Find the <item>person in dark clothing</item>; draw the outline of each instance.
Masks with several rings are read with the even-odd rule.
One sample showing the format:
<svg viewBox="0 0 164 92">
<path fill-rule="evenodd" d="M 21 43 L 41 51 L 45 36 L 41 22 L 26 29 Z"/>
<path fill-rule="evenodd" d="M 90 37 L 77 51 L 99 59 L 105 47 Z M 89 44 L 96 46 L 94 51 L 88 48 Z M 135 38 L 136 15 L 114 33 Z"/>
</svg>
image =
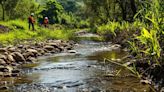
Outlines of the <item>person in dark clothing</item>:
<svg viewBox="0 0 164 92">
<path fill-rule="evenodd" d="M 34 13 L 31 13 L 30 17 L 28 18 L 29 26 L 29 31 L 32 25 L 32 30 L 34 30 L 34 25 L 35 21 L 34 17 Z"/>
</svg>

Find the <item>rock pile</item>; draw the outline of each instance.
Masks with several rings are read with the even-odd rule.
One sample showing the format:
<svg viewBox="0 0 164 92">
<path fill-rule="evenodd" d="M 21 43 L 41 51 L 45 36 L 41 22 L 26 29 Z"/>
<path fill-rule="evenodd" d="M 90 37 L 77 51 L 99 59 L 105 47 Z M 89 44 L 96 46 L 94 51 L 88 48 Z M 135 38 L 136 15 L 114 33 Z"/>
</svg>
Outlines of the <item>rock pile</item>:
<svg viewBox="0 0 164 92">
<path fill-rule="evenodd" d="M 33 63 L 37 61 L 36 57 L 40 56 L 52 54 L 63 52 L 67 51 L 72 49 L 74 44 L 73 42 L 68 42 L 60 40 L 49 40 L 47 41 L 33 44 L 19 45 L 21 44 L 14 46 L 10 46 L 2 48 L 0 48 L 0 76 L 3 77 L 12 77 L 19 76 L 20 69 L 19 71 L 17 68 L 17 66 L 23 64 L 29 63 Z"/>
</svg>

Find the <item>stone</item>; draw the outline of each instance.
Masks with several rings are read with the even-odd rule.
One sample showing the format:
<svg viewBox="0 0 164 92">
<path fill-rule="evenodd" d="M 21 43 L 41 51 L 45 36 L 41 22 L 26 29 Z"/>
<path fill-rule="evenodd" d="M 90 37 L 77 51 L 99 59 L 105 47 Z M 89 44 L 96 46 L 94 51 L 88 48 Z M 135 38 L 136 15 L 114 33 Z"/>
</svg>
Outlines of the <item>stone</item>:
<svg viewBox="0 0 164 92">
<path fill-rule="evenodd" d="M 24 57 L 21 53 L 17 52 L 13 52 L 15 53 L 12 53 L 12 55 L 16 62 L 25 62 L 25 58 Z"/>
<path fill-rule="evenodd" d="M 45 51 L 42 49 L 37 49 L 38 53 L 39 54 L 44 55 Z"/>
<path fill-rule="evenodd" d="M 12 66 L 6 66 L 5 68 L 10 72 L 12 72 L 13 68 Z"/>
<path fill-rule="evenodd" d="M 20 64 L 13 62 L 12 61 L 11 66 L 18 66 Z"/>
<path fill-rule="evenodd" d="M 27 52 L 30 52 L 34 54 L 38 54 L 38 51 L 34 49 L 27 49 Z"/>
<path fill-rule="evenodd" d="M 62 43 L 64 41 L 60 40 L 54 40 L 51 42 L 56 43 Z"/>
<path fill-rule="evenodd" d="M 20 70 L 16 69 L 11 71 L 13 72 L 11 73 L 20 73 Z"/>
<path fill-rule="evenodd" d="M 17 47 L 21 49 L 24 48 L 24 45 L 18 45 Z"/>
<path fill-rule="evenodd" d="M 108 75 L 104 75 L 104 77 L 115 77 L 115 75 L 113 74 L 106 74 Z"/>
<path fill-rule="evenodd" d="M 19 75 L 19 73 L 13 73 L 12 72 L 11 77 L 18 77 Z"/>
<path fill-rule="evenodd" d="M 14 69 L 10 66 L 0 66 L 0 71 L 3 72 L 10 72 Z"/>
<path fill-rule="evenodd" d="M 0 59 L 6 60 L 8 58 L 4 55 L 1 55 L 0 53 Z"/>
<path fill-rule="evenodd" d="M 7 63 L 2 59 L 0 59 L 0 65 L 5 65 Z"/>
<path fill-rule="evenodd" d="M 53 48 L 58 48 L 59 47 L 59 43 L 49 43 L 46 45 L 51 46 L 55 47 Z"/>
<path fill-rule="evenodd" d="M 65 48 L 61 46 L 62 47 L 57 48 L 60 52 L 65 50 Z"/>
<path fill-rule="evenodd" d="M 4 73 L 4 75 L 2 76 L 7 77 L 11 77 L 11 73 Z"/>
<path fill-rule="evenodd" d="M 69 53 L 77 53 L 77 51 L 75 50 L 68 50 Z"/>
<path fill-rule="evenodd" d="M 147 80 L 140 80 L 140 83 L 145 84 L 151 84 L 151 82 Z"/>
<path fill-rule="evenodd" d="M 10 47 L 12 48 L 8 48 L 8 50 L 9 52 L 13 52 L 17 51 L 15 47 Z"/>
<path fill-rule="evenodd" d="M 10 53 L 8 56 L 7 54 L 7 59 L 12 62 L 16 62 L 15 61 L 12 55 Z"/>
<path fill-rule="evenodd" d="M 122 46 L 118 44 L 115 44 L 110 47 L 114 49 L 118 49 Z"/>
<path fill-rule="evenodd" d="M 73 47 L 72 46 L 68 46 L 64 48 L 67 50 L 72 50 Z"/>
<path fill-rule="evenodd" d="M 24 58 L 27 60 L 28 57 L 35 57 L 35 55 L 31 52 L 25 52 L 27 53 L 23 53 Z"/>
<path fill-rule="evenodd" d="M 0 77 L 1 77 L 5 74 L 3 72 L 0 72 Z"/>
<path fill-rule="evenodd" d="M 49 50 L 47 51 L 51 51 L 55 49 L 54 48 L 53 46 L 44 46 L 44 49 Z"/>
<path fill-rule="evenodd" d="M 6 86 L 2 86 L 1 85 L 0 90 L 6 90 L 10 88 Z"/>
<path fill-rule="evenodd" d="M 0 48 L 0 53 L 4 53 L 7 52 L 6 48 Z"/>
<path fill-rule="evenodd" d="M 34 63 L 38 60 L 36 58 L 30 57 L 26 60 L 29 62 Z"/>
</svg>

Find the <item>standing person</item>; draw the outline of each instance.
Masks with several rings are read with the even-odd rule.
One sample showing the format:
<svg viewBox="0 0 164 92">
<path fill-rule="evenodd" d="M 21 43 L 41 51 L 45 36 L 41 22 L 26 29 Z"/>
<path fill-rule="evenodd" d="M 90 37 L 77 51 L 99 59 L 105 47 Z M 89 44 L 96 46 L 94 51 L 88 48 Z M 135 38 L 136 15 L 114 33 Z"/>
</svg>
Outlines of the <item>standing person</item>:
<svg viewBox="0 0 164 92">
<path fill-rule="evenodd" d="M 45 17 L 43 23 L 45 27 L 48 27 L 48 23 L 49 23 L 48 17 Z"/>
<path fill-rule="evenodd" d="M 34 30 L 34 25 L 35 21 L 34 17 L 34 13 L 31 13 L 30 17 L 28 18 L 29 26 L 29 31 L 31 26 L 32 26 L 32 30 Z"/>
</svg>

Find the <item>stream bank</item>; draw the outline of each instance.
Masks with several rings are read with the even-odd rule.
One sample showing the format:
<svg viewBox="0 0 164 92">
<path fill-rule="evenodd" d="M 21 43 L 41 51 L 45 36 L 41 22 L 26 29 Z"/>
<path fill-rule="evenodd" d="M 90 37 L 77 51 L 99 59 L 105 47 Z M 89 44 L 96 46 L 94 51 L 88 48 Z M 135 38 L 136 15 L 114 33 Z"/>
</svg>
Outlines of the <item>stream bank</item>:
<svg viewBox="0 0 164 92">
<path fill-rule="evenodd" d="M 38 57 L 38 63 L 34 63 L 26 64 L 20 67 L 21 71 L 22 71 L 20 76 L 13 78 L 14 77 L 3 78 L 1 79 L 2 85 L 2 89 L 5 85 L 7 88 L 6 92 L 151 92 L 152 90 L 150 86 L 149 85 L 140 83 L 140 80 L 135 77 L 125 68 L 116 65 L 109 62 L 104 62 L 104 58 L 105 58 L 116 61 L 117 62 L 127 62 L 123 60 L 128 54 L 127 52 L 121 49 L 119 45 L 113 44 L 109 42 L 100 42 L 94 41 L 90 39 L 85 39 L 84 40 L 85 36 L 81 36 L 84 37 L 80 40 L 77 42 L 79 44 L 72 44 L 74 46 L 73 50 L 67 50 L 60 53 L 57 53 L 49 54 L 45 56 Z M 70 41 L 69 44 L 71 44 L 72 43 Z M 50 42 L 46 42 L 46 44 L 48 43 Z"/>
<path fill-rule="evenodd" d="M 71 50 L 73 48 L 74 42 L 70 42 L 59 40 L 49 40 L 42 42 L 38 43 L 28 42 L 28 44 L 21 44 L 14 46 L 9 46 L 0 48 L 0 80 L 4 79 L 2 78 L 19 77 L 21 72 L 22 72 L 21 69 L 18 68 L 24 64 L 38 63 L 36 62 L 38 62 L 37 58 L 41 56 L 46 56 L 57 53 L 66 52 L 72 53 Z M 8 89 L 8 87 L 3 85 L 8 83 L 1 81 L 0 84 L 0 89 Z"/>
</svg>

